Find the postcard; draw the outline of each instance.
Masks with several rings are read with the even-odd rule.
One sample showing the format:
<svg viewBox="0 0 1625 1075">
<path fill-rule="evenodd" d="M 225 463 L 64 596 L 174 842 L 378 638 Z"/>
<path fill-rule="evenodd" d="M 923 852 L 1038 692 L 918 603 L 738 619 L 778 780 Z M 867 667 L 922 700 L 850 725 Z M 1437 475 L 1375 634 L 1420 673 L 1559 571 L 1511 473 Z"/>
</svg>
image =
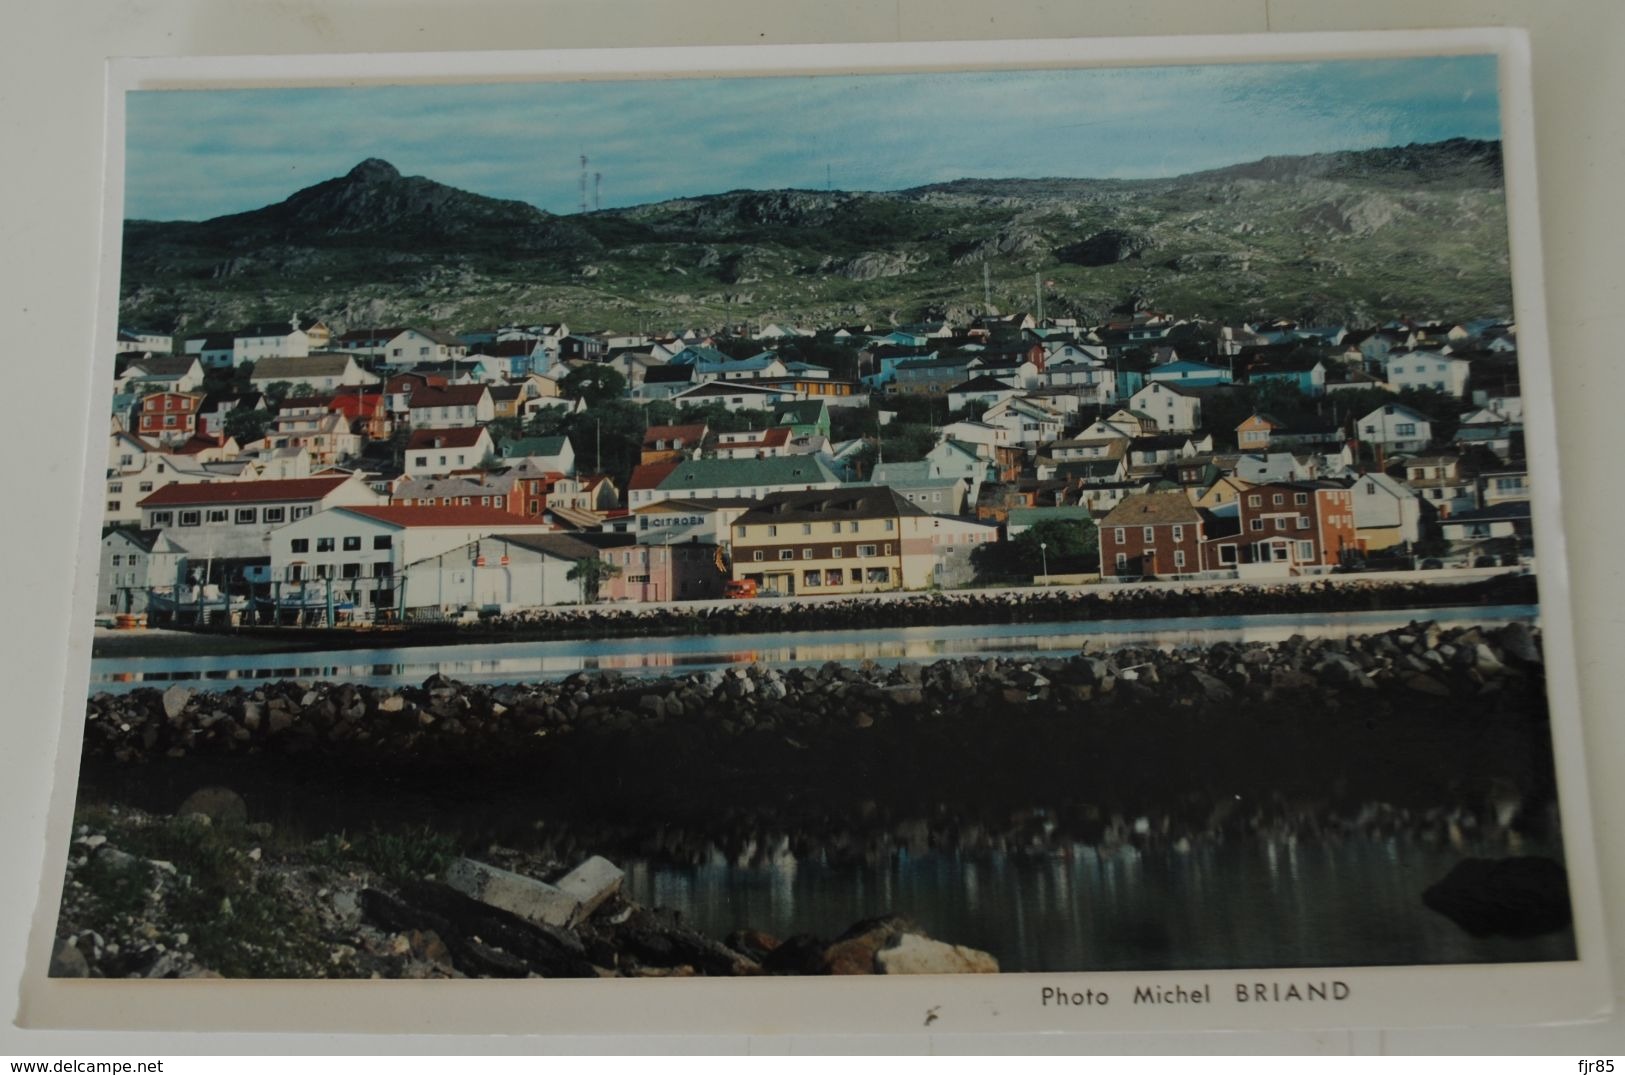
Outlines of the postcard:
<svg viewBox="0 0 1625 1075">
<path fill-rule="evenodd" d="M 1609 996 L 1582 770 L 1543 314 L 1526 50 L 1515 31 L 1253 38 L 133 61 L 110 68 L 106 235 L 78 617 L 90 650 L 67 694 L 57 846 L 23 1016 L 37 1025 L 410 1030 L 450 1004 L 456 1029 L 489 1031 L 1179 1029 L 1582 1019 Z"/>
</svg>

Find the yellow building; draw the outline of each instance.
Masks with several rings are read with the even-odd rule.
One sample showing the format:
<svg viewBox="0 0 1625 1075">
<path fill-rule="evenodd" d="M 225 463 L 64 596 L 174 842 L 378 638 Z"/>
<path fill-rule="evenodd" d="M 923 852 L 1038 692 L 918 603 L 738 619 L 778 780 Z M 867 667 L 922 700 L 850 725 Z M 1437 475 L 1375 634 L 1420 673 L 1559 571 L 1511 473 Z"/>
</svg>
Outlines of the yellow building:
<svg viewBox="0 0 1625 1075">
<path fill-rule="evenodd" d="M 759 593 L 804 596 L 924 588 L 931 584 L 935 557 L 931 516 L 886 486 L 866 486 L 774 494 L 735 520 L 732 526 L 732 578 L 756 582 Z"/>
</svg>

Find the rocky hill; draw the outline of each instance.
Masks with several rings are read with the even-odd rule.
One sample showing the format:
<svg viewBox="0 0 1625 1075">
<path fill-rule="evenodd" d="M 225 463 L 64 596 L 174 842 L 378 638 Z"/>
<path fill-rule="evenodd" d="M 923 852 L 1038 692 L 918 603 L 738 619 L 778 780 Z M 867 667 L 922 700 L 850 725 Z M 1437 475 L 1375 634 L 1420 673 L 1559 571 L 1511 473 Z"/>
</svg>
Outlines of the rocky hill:
<svg viewBox="0 0 1625 1075">
<path fill-rule="evenodd" d="M 1227 319 L 1276 313 L 1314 321 L 1511 314 L 1509 258 L 1499 143 L 1457 140 L 1433 144 L 1263 160 L 1171 179 L 1107 180 L 1056 178 L 965 180 L 893 192 L 746 190 L 569 216 L 462 191 L 372 160 L 266 208 L 200 222 L 126 221 L 122 307 L 126 322 L 188 332 L 300 311 L 324 316 L 339 329 L 392 321 L 454 329 L 481 323 L 564 319 L 581 326 L 627 329 L 751 322 L 898 321 L 982 313 L 985 270 L 995 308 L 1030 308 L 1041 285 L 1047 313 L 1099 317 L 1133 303 Z"/>
</svg>

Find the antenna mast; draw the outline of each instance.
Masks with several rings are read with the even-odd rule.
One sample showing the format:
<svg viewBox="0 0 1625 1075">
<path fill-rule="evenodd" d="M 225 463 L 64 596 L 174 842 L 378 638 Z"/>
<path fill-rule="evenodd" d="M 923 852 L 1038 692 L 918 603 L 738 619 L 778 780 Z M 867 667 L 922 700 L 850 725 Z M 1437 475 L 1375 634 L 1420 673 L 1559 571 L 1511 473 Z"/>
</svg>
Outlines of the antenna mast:
<svg viewBox="0 0 1625 1075">
<path fill-rule="evenodd" d="M 580 165 L 579 188 L 579 211 L 583 214 L 588 212 L 587 192 L 588 158 L 583 151 L 579 158 Z"/>
<path fill-rule="evenodd" d="M 601 196 L 602 172 L 594 172 L 594 211 L 601 210 Z"/>
<path fill-rule="evenodd" d="M 984 314 L 991 312 L 991 296 L 990 267 L 988 262 L 984 259 L 983 264 L 984 302 Z"/>
</svg>

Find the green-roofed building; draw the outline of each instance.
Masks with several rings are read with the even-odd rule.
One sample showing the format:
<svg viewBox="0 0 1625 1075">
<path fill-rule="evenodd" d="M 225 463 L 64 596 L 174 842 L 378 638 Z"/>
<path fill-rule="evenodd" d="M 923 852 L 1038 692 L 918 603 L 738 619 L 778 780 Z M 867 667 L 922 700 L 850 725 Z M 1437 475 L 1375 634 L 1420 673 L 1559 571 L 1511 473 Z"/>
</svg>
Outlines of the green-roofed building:
<svg viewBox="0 0 1625 1075">
<path fill-rule="evenodd" d="M 790 426 L 792 437 L 821 436 L 827 440 L 831 435 L 831 419 L 827 404 L 822 399 L 781 402 L 773 411 L 772 426 Z"/>
<path fill-rule="evenodd" d="M 650 502 L 676 497 L 687 498 L 716 498 L 743 497 L 759 499 L 775 493 L 829 489 L 842 485 L 840 478 L 818 457 L 809 454 L 765 458 L 685 460 L 675 465 L 655 487 Z"/>
<path fill-rule="evenodd" d="M 1011 538 L 1044 522 L 1062 522 L 1092 529 L 1096 524 L 1088 507 L 1079 506 L 1021 508 L 1010 508 L 1006 523 L 1006 537 Z"/>
</svg>

